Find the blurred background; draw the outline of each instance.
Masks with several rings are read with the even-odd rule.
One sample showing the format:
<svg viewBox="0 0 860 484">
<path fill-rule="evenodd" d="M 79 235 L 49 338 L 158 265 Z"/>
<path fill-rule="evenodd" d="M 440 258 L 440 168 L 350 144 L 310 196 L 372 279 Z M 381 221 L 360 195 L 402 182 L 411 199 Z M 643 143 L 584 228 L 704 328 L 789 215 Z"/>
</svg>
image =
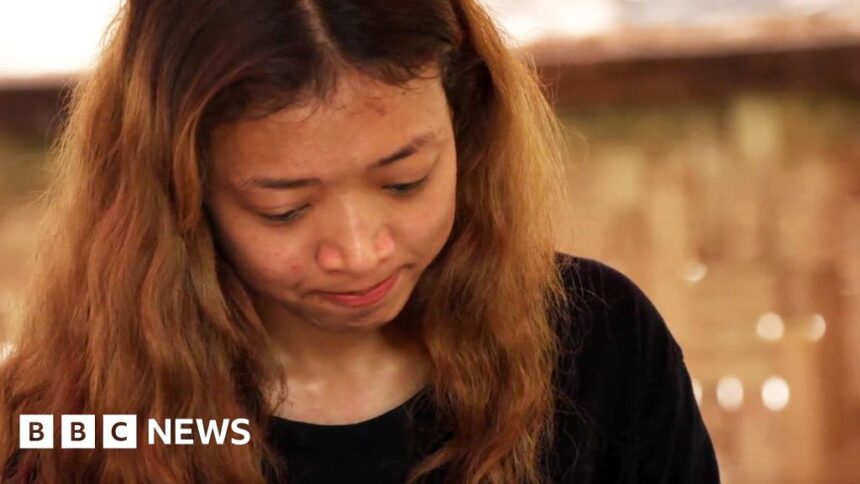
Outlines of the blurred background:
<svg viewBox="0 0 860 484">
<path fill-rule="evenodd" d="M 860 0 L 483 0 L 507 34 L 512 49 L 535 60 L 557 112 L 571 129 L 570 206 L 560 208 L 569 218 L 570 235 L 559 242 L 562 250 L 604 261 L 632 277 L 653 300 L 683 348 L 700 407 L 715 442 L 725 483 L 860 483 L 860 111 Z M 29 267 L 39 209 L 33 202 L 44 185 L 45 154 L 62 122 L 68 87 L 90 64 L 118 0 L 5 0 L 0 3 L 0 343 L 16 332 L 8 317 Z"/>
</svg>

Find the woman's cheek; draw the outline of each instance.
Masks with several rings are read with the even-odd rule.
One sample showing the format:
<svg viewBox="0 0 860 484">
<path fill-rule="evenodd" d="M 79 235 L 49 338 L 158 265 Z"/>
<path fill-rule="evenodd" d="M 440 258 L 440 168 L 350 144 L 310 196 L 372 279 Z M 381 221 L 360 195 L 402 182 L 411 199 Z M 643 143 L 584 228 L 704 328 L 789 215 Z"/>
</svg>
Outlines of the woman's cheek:
<svg viewBox="0 0 860 484">
<path fill-rule="evenodd" d="M 251 261 L 257 272 L 261 278 L 267 281 L 277 281 L 285 279 L 294 279 L 299 270 L 299 266 L 297 262 L 297 258 L 276 247 L 270 247 L 258 245 L 250 249 L 252 250 Z"/>
<path fill-rule="evenodd" d="M 432 201 L 417 208 L 405 221 L 404 233 L 413 240 L 420 237 L 417 241 L 424 245 L 438 245 L 446 240 L 450 232 L 453 222 L 454 210 L 453 203 L 441 197 L 436 197 Z"/>
</svg>

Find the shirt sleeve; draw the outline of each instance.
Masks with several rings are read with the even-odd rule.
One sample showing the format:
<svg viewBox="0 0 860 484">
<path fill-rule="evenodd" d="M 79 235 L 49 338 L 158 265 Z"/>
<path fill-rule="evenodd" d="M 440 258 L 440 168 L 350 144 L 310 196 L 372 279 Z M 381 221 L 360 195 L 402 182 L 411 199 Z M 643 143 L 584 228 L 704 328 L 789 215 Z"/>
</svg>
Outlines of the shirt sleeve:
<svg viewBox="0 0 860 484">
<path fill-rule="evenodd" d="M 719 471 L 713 446 L 694 397 L 690 377 L 684 361 L 682 350 L 671 334 L 662 317 L 649 299 L 634 283 L 629 282 L 633 295 L 633 309 L 637 323 L 638 343 L 632 369 L 633 375 L 632 384 L 636 386 L 634 393 L 638 398 L 635 415 L 637 431 L 635 437 L 638 481 L 650 483 L 686 483 L 707 484 L 720 482 Z"/>
</svg>

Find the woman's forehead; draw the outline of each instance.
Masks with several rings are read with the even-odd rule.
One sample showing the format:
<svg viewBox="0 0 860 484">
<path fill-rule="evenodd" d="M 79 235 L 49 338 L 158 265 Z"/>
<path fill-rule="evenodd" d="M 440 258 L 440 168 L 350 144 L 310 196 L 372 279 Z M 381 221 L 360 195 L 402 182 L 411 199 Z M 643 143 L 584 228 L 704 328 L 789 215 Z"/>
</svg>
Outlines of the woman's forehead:
<svg viewBox="0 0 860 484">
<path fill-rule="evenodd" d="M 227 171 L 229 178 L 244 177 L 246 171 L 280 167 L 294 169 L 321 168 L 351 163 L 365 163 L 383 157 L 417 137 L 444 131 L 450 121 L 446 97 L 439 78 L 415 79 L 403 86 L 395 86 L 367 78 L 346 79 L 329 100 L 307 102 L 292 106 L 263 118 L 241 120 L 216 130 L 213 134 L 212 141 L 216 172 L 220 170 Z"/>
</svg>

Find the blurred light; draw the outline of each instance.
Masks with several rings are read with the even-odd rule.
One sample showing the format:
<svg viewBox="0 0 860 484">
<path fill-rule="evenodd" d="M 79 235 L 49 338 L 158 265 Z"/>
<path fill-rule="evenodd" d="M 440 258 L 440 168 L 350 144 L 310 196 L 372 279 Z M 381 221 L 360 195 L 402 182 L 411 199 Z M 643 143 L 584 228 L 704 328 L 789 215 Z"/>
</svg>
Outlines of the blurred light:
<svg viewBox="0 0 860 484">
<path fill-rule="evenodd" d="M 540 38 L 542 34 L 542 29 L 535 18 L 524 15 L 508 15 L 501 18 L 499 24 L 500 29 L 508 35 L 507 41 L 514 45 L 523 44 L 527 44 Z"/>
<path fill-rule="evenodd" d="M 692 387 L 695 399 L 698 405 L 701 405 L 703 389 L 701 384 L 699 380 L 695 378 L 691 378 Z"/>
<path fill-rule="evenodd" d="M 602 0 L 579 0 L 575 2 L 567 2 L 555 0 L 531 0 L 527 1 L 507 0 L 481 0 L 501 28 L 510 35 L 510 40 L 514 46 L 527 45 L 546 37 L 570 37 L 592 35 L 609 31 L 617 27 L 621 19 L 622 10 L 619 4 Z"/>
<path fill-rule="evenodd" d="M 731 411 L 737 410 L 742 405 L 744 396 L 743 386 L 739 378 L 730 375 L 722 378 L 718 383 L 717 388 L 717 399 L 720 406 L 725 409 Z"/>
<path fill-rule="evenodd" d="M 816 314 L 810 319 L 806 334 L 807 338 L 811 341 L 818 341 L 822 339 L 826 331 L 826 322 L 822 315 Z"/>
<path fill-rule="evenodd" d="M 784 334 L 785 329 L 783 320 L 777 313 L 769 312 L 760 317 L 756 326 L 756 332 L 758 336 L 767 341 L 778 341 Z"/>
<path fill-rule="evenodd" d="M 772 411 L 782 411 L 787 405 L 790 398 L 790 390 L 788 384 L 783 378 L 774 376 L 767 379 L 762 386 L 762 399 L 765 406 Z"/>
<path fill-rule="evenodd" d="M 1 361 L 11 354 L 11 353 L 14 349 L 14 346 L 12 344 L 4 342 L 0 342 L 0 361 Z"/>
<path fill-rule="evenodd" d="M 591 35 L 609 30 L 617 24 L 619 14 L 617 5 L 603 0 L 580 0 L 576 2 L 550 2 L 547 7 L 546 20 L 555 19 L 554 26 L 557 34 L 580 35 Z M 561 6 L 566 7 L 562 15 L 558 15 L 558 11 Z"/>
<path fill-rule="evenodd" d="M 119 4 L 119 0 L 88 0 L 82 3 L 64 0 L 28 0 L 0 2 L 0 77 L 26 77 L 60 73 L 69 73 L 88 68 L 100 48 L 100 40 Z"/>
<path fill-rule="evenodd" d="M 684 272 L 682 277 L 688 282 L 692 284 L 699 282 L 707 275 L 708 269 L 707 265 L 698 261 L 693 261 L 695 262 L 691 262 L 685 267 Z"/>
</svg>

